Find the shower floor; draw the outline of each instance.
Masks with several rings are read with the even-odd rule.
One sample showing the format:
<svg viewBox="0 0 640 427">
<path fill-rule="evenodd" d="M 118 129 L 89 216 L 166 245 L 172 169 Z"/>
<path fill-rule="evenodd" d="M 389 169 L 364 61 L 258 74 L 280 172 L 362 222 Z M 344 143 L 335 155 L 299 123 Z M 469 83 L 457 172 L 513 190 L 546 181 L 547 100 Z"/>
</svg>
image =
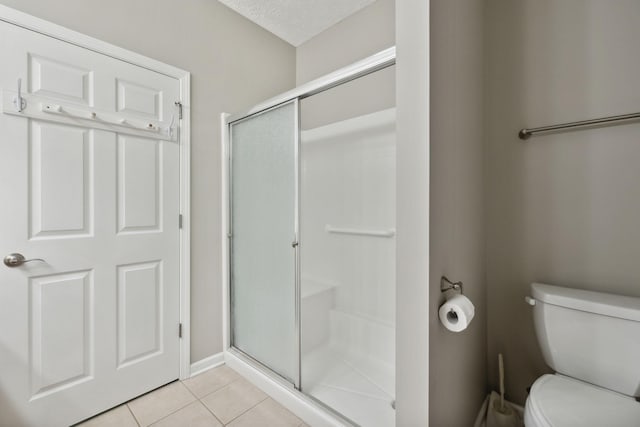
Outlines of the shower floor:
<svg viewBox="0 0 640 427">
<path fill-rule="evenodd" d="M 393 367 L 377 361 L 371 358 L 348 355 L 329 345 L 315 349 L 304 355 L 302 371 L 303 379 L 303 388 L 305 392 L 359 425 L 369 427 L 387 427 L 395 425 L 395 411 L 392 406 L 395 398 L 391 391 L 393 384 Z M 366 374 L 375 371 L 375 375 Z"/>
</svg>

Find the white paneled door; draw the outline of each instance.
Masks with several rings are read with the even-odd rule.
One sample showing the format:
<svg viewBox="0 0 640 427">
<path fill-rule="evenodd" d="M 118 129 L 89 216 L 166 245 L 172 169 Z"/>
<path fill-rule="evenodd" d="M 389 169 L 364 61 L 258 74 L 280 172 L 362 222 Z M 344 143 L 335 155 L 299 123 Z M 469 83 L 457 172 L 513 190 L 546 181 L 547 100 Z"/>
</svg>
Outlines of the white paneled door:
<svg viewBox="0 0 640 427">
<path fill-rule="evenodd" d="M 179 99 L 179 80 L 0 21 L 0 83 L 3 111 L 0 117 L 0 257 L 18 253 L 31 262 L 21 263 L 20 255 L 12 255 L 0 265 L 0 426 L 60 426 L 72 424 L 173 380 L 179 377 L 179 146 L 175 136 L 178 111 L 173 103 Z M 13 100 L 17 94 L 18 78 L 27 103 L 22 112 Z"/>
</svg>

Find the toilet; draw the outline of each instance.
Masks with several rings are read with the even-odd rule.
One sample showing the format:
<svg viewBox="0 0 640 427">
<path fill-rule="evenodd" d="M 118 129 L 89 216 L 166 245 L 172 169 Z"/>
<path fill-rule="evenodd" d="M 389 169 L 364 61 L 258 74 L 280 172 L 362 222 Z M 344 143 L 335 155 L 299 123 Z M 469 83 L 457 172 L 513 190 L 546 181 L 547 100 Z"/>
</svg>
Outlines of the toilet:
<svg viewBox="0 0 640 427">
<path fill-rule="evenodd" d="M 525 427 L 640 427 L 640 403 L 637 399 L 640 394 L 640 298 L 630 297 L 536 283 L 531 284 L 532 296 L 525 299 L 533 308 L 534 325 L 545 362 L 556 372 L 552 375 L 547 374 L 538 378 L 532 386 L 525 407 Z"/>
</svg>

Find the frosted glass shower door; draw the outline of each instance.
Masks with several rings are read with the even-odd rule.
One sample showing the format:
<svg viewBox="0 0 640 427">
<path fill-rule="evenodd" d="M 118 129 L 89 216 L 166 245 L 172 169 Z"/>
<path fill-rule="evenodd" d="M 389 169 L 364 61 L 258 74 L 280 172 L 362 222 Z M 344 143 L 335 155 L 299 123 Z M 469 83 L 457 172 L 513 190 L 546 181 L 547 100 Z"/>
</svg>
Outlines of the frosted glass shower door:
<svg viewBox="0 0 640 427">
<path fill-rule="evenodd" d="M 298 383 L 298 349 L 296 319 L 297 181 L 297 144 L 298 138 L 297 101 L 293 101 L 231 124 L 230 130 L 231 170 L 231 289 L 231 345 L 279 374 L 293 383 Z"/>
</svg>

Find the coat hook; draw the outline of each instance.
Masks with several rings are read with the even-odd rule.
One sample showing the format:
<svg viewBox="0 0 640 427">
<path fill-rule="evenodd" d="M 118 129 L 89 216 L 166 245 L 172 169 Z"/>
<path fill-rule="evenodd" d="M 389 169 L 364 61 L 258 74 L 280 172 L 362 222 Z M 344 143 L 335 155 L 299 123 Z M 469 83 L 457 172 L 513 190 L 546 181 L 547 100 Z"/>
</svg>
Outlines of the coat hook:
<svg viewBox="0 0 640 427">
<path fill-rule="evenodd" d="M 21 78 L 18 78 L 17 83 L 17 97 L 14 97 L 13 102 L 17 112 L 21 112 L 26 108 L 27 104 L 26 99 L 23 98 L 21 94 Z"/>
<path fill-rule="evenodd" d="M 172 114 L 170 123 L 166 129 L 166 134 L 170 137 L 174 136 L 173 135 L 173 128 L 175 117 L 175 116 L 176 115 Z"/>
</svg>

